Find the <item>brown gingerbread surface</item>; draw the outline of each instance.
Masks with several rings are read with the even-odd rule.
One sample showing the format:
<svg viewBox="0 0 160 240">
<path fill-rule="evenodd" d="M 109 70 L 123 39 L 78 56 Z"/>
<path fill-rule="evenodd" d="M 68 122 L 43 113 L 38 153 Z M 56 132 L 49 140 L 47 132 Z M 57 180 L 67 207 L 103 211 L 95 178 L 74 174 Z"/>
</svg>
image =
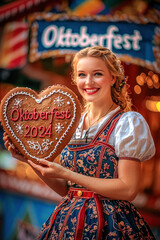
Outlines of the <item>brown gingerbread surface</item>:
<svg viewBox="0 0 160 240">
<path fill-rule="evenodd" d="M 54 85 L 38 94 L 34 91 L 32 89 L 19 87 L 12 90 L 5 95 L 1 102 L 0 113 L 1 122 L 4 129 L 8 134 L 12 142 L 25 157 L 37 161 L 40 157 L 50 161 L 53 161 L 60 153 L 70 140 L 78 125 L 81 114 L 81 108 L 79 100 L 72 90 L 64 86 Z"/>
</svg>

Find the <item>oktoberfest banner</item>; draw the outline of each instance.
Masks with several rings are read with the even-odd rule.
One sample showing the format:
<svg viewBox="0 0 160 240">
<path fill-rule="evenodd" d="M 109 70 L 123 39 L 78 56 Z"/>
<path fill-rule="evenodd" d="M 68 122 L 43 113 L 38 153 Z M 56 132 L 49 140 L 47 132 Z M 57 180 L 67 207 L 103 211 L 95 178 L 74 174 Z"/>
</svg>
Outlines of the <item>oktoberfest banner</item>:
<svg viewBox="0 0 160 240">
<path fill-rule="evenodd" d="M 31 36 L 30 57 L 30 61 L 32 62 L 40 58 L 45 58 L 75 53 L 81 49 L 89 46 L 100 45 L 108 48 L 118 55 L 121 60 L 143 66 L 156 71 L 160 73 L 160 61 L 158 58 L 160 51 L 159 45 L 160 37 L 160 29 L 159 25 L 152 23 L 141 24 L 132 22 L 122 21 L 102 21 L 98 19 L 86 18 L 63 17 L 47 15 L 44 14 L 31 20 Z"/>
</svg>

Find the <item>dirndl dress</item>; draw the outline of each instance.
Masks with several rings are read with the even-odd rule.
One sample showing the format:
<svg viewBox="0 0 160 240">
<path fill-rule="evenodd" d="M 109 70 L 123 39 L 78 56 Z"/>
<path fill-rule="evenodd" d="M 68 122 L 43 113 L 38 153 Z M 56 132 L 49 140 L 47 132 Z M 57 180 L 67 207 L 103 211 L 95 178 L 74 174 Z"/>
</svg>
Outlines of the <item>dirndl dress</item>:
<svg viewBox="0 0 160 240">
<path fill-rule="evenodd" d="M 125 240 L 129 239 L 140 240 L 150 240 L 155 239 L 149 227 L 133 204 L 128 201 L 120 200 L 114 200 L 104 197 L 86 189 L 72 182 L 67 195 L 63 198 L 49 218 L 43 225 L 39 239 L 64 240 Z M 98 178 L 110 179 L 117 178 L 118 166 L 118 159 L 112 146 L 108 144 L 108 140 L 117 122 L 123 113 L 121 110 L 113 115 L 89 143 L 74 143 L 70 142 L 64 149 L 61 154 L 61 165 L 71 170 L 81 174 Z"/>
</svg>

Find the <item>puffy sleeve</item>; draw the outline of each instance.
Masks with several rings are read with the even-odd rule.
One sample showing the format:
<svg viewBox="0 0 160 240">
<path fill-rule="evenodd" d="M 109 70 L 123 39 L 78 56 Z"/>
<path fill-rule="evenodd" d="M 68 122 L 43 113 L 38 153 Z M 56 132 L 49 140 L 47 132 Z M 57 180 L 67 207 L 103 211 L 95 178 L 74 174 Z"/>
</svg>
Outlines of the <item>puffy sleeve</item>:
<svg viewBox="0 0 160 240">
<path fill-rule="evenodd" d="M 146 121 L 141 114 L 131 111 L 132 112 L 128 112 L 124 113 L 117 123 L 115 129 L 115 151 L 118 157 L 122 159 L 122 158 L 139 159 L 140 161 L 144 161 L 149 159 L 154 156 L 155 152 L 155 147 L 153 139 L 148 125 Z"/>
</svg>

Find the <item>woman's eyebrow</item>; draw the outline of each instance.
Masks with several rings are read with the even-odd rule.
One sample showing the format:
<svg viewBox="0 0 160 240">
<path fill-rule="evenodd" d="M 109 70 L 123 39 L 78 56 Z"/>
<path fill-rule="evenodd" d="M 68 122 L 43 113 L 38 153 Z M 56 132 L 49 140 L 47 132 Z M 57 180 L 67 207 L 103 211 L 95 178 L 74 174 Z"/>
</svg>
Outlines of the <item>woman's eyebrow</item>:
<svg viewBox="0 0 160 240">
<path fill-rule="evenodd" d="M 104 70 L 100 69 L 94 69 L 93 72 L 99 71 L 104 72 Z M 85 72 L 85 70 L 81 70 L 81 69 L 76 72 Z"/>
<path fill-rule="evenodd" d="M 93 71 L 100 71 L 104 72 L 104 70 L 100 69 L 96 69 Z"/>
</svg>

